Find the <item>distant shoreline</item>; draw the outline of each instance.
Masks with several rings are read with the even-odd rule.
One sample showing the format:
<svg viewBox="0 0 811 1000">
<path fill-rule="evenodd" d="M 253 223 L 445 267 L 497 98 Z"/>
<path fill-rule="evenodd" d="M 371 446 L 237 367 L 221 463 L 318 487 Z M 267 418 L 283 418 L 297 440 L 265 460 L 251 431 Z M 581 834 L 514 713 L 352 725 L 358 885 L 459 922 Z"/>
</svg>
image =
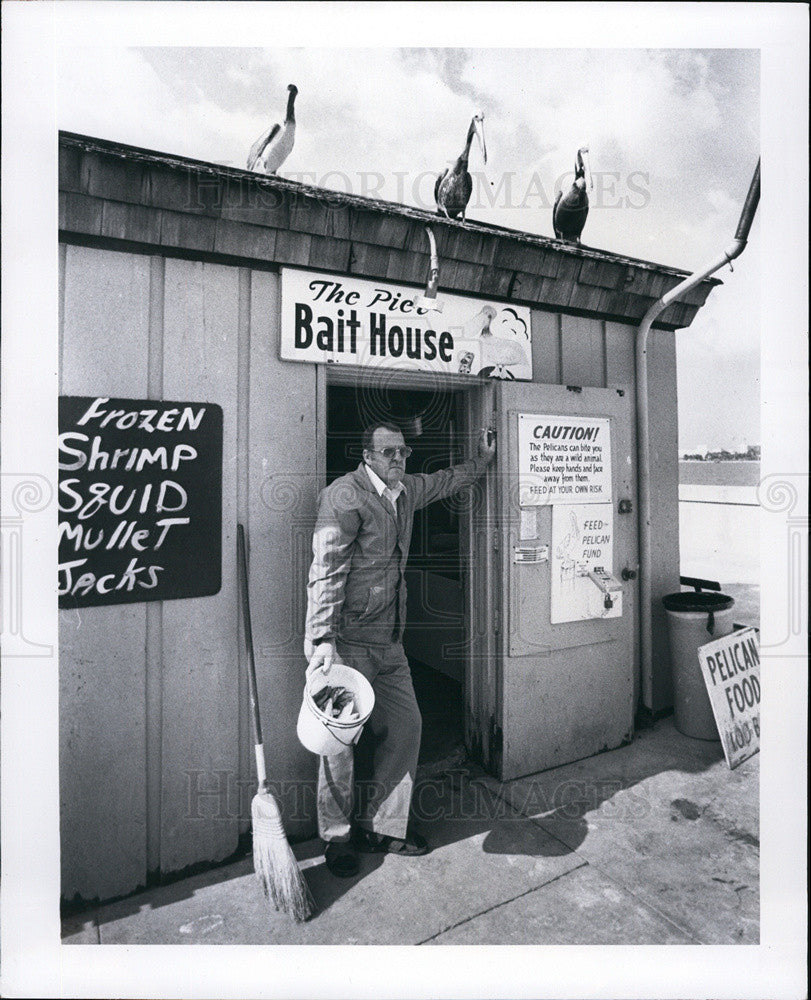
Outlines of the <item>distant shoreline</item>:
<svg viewBox="0 0 811 1000">
<path fill-rule="evenodd" d="M 760 480 L 760 462 L 756 460 L 739 459 L 735 460 L 679 460 L 679 486 L 746 487 L 756 488 Z"/>
</svg>

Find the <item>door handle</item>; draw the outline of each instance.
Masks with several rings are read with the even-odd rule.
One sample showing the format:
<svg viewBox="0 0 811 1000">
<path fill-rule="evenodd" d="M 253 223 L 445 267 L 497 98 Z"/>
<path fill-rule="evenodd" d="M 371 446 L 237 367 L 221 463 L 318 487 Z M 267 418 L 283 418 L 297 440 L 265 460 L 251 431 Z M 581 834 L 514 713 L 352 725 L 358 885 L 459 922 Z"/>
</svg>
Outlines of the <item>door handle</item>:
<svg viewBox="0 0 811 1000">
<path fill-rule="evenodd" d="M 637 571 L 626 567 L 622 569 L 621 574 L 622 579 L 625 581 L 634 580 L 637 576 Z"/>
</svg>

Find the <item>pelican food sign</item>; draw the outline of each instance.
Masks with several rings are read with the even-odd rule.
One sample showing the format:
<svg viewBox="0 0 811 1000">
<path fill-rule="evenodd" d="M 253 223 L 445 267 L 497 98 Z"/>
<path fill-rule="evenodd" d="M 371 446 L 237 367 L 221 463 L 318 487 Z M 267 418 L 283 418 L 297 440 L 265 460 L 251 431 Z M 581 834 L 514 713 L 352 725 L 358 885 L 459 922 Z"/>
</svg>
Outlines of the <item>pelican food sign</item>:
<svg viewBox="0 0 811 1000">
<path fill-rule="evenodd" d="M 530 310 L 525 307 L 442 293 L 436 298 L 441 310 L 426 308 L 423 289 L 344 277 L 331 274 L 283 268 L 282 277 L 281 358 L 286 360 L 520 380 L 532 380 Z"/>
<path fill-rule="evenodd" d="M 223 412 L 220 406 L 208 403 L 65 396 L 59 399 L 59 555 L 58 588 L 60 607 L 70 608 L 205 596 L 217 593 L 221 585 L 221 537 Z"/>
</svg>

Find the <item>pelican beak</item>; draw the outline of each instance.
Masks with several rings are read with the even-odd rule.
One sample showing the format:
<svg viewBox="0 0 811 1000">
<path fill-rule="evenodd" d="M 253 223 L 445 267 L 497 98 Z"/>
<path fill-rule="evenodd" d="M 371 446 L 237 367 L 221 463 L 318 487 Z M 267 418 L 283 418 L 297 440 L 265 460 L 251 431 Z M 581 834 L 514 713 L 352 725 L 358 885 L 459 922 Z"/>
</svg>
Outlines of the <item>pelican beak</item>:
<svg viewBox="0 0 811 1000">
<path fill-rule="evenodd" d="M 487 164 L 487 156 L 486 147 L 483 124 L 483 116 L 477 116 L 474 121 L 474 127 L 481 147 L 484 164 Z"/>
<path fill-rule="evenodd" d="M 588 147 L 583 147 L 582 153 L 585 158 L 584 163 L 589 188 L 593 190 L 593 178 L 590 165 L 589 151 Z"/>
</svg>

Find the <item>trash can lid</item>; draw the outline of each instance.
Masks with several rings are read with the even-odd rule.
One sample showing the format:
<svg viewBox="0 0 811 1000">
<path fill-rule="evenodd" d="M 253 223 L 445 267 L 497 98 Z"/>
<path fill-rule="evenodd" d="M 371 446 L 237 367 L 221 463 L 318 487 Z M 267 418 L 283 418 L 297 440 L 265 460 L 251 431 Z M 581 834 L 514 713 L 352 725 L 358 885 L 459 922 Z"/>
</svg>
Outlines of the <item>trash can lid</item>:
<svg viewBox="0 0 811 1000">
<path fill-rule="evenodd" d="M 731 596 L 716 592 L 681 592 L 667 595 L 662 598 L 663 605 L 669 611 L 706 613 L 725 610 L 734 605 L 734 600 Z"/>
</svg>

